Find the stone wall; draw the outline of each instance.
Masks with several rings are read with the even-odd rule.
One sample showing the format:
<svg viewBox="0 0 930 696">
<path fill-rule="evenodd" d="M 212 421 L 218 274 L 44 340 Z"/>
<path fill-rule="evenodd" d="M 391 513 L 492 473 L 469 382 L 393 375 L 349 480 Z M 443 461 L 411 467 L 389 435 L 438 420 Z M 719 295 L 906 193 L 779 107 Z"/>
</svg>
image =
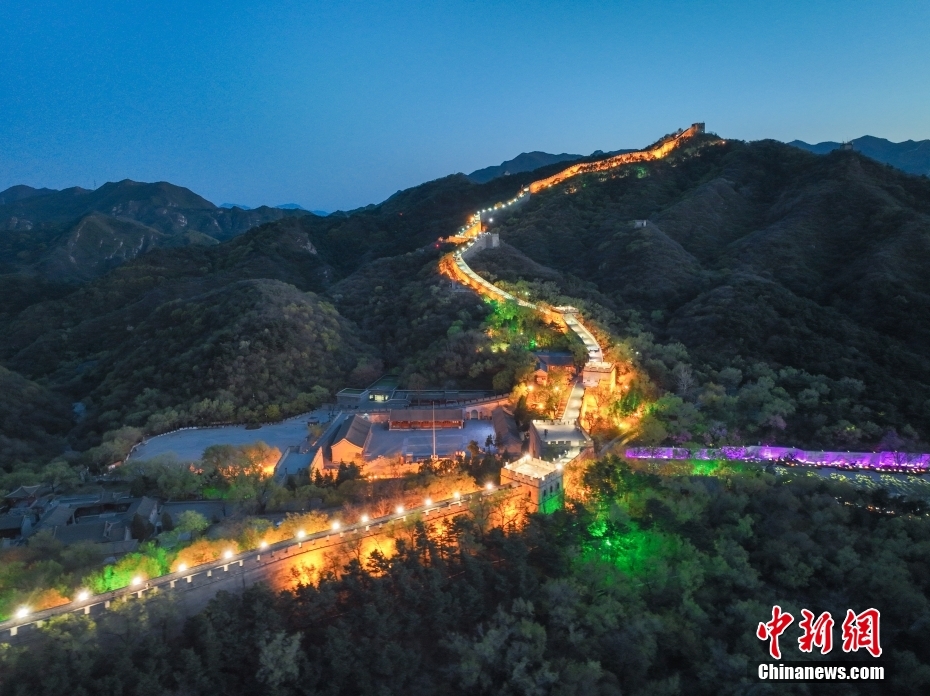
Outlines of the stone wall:
<svg viewBox="0 0 930 696">
<path fill-rule="evenodd" d="M 263 582 L 275 590 L 291 589 L 301 582 L 310 582 L 314 577 L 314 569 L 327 568 L 333 554 L 359 553 L 365 555 L 377 548 L 391 555 L 395 536 L 403 532 L 404 524 L 418 518 L 429 523 L 445 518 L 470 513 L 469 504 L 487 493 L 478 492 L 453 499 L 438 502 L 426 508 L 414 508 L 405 513 L 347 527 L 341 532 L 328 531 L 306 536 L 305 541 L 290 540 L 278 543 L 264 550 L 254 550 L 192 568 L 152 579 L 137 587 L 129 587 L 50 609 L 32 613 L 28 617 L 0 622 L 0 644 L 27 642 L 38 635 L 38 629 L 51 618 L 71 613 L 99 618 L 124 602 L 145 602 L 159 598 L 169 598 L 181 616 L 190 616 L 202 610 L 219 591 L 239 592 L 256 583 Z"/>
<path fill-rule="evenodd" d="M 533 182 L 530 186 L 531 193 L 536 193 L 575 176 L 582 174 L 608 170 L 622 165 L 659 159 L 666 156 L 686 141 L 704 132 L 704 123 L 696 123 L 687 129 L 665 139 L 651 149 L 622 154 L 602 160 L 574 165 L 550 177 Z"/>
</svg>

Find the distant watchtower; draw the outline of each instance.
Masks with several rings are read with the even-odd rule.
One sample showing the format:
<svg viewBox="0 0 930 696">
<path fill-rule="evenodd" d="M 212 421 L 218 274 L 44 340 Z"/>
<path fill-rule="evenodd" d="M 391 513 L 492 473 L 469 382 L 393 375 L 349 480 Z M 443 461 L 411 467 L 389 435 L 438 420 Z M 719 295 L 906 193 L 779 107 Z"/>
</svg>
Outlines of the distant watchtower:
<svg viewBox="0 0 930 696">
<path fill-rule="evenodd" d="M 851 151 L 854 149 L 853 144 L 852 142 L 848 142 L 844 141 L 841 145 L 840 149 L 846 151 Z"/>
</svg>

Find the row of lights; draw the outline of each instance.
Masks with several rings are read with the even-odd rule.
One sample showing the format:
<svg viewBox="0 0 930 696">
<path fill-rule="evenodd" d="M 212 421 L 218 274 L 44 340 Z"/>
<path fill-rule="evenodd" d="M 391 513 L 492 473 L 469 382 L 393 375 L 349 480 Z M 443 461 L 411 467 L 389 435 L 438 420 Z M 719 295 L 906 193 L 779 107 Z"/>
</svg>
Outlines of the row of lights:
<svg viewBox="0 0 930 696">
<path fill-rule="evenodd" d="M 506 207 L 516 203 L 528 193 L 528 189 L 525 189 L 514 198 L 504 203 L 500 203 L 500 207 Z M 473 219 L 480 220 L 480 214 L 487 212 L 492 212 L 497 206 L 485 209 L 483 209 L 473 215 Z M 458 231 L 463 232 L 468 228 L 467 227 L 463 227 Z M 489 222 L 493 222 L 493 218 L 489 218 Z"/>
<path fill-rule="evenodd" d="M 25 619 L 31 612 L 29 607 L 23 605 L 15 613 L 15 619 Z M 81 590 L 76 594 L 75 601 L 80 602 L 86 601 L 92 596 L 88 590 Z M 130 582 L 130 586 L 136 587 L 142 584 L 144 579 L 140 576 L 134 576 Z M 234 557 L 234 552 L 228 548 L 223 554 L 223 559 L 228 560 Z M 180 563 L 177 568 L 176 572 L 184 572 L 188 570 L 187 563 Z M 334 532 L 341 529 L 340 521 L 334 521 L 331 527 Z M 299 540 L 305 538 L 306 532 L 302 529 L 297 531 L 296 536 Z M 395 510 L 397 515 L 403 514 L 405 510 L 404 505 L 398 505 Z M 262 540 L 258 546 L 262 550 L 268 549 L 268 541 Z M 364 524 L 369 522 L 368 514 L 362 514 L 359 521 Z M 428 497 L 424 499 L 424 506 L 432 505 L 432 499 Z M 457 491 L 453 493 L 453 498 L 458 501 L 462 495 Z M 485 485 L 488 491 L 493 490 L 493 484 L 489 483 Z"/>
<path fill-rule="evenodd" d="M 505 207 L 516 203 L 521 198 L 525 195 L 525 192 L 521 192 L 518 196 L 504 203 L 500 204 L 501 207 Z M 496 207 L 496 206 L 484 209 L 480 213 L 488 212 L 492 212 Z"/>
</svg>

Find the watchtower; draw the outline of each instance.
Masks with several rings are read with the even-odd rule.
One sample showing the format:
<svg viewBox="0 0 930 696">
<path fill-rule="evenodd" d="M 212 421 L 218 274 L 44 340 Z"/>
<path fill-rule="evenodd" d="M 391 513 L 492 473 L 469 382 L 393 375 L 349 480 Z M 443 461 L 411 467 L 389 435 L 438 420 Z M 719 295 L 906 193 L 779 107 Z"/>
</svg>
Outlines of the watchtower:
<svg viewBox="0 0 930 696">
<path fill-rule="evenodd" d="M 531 512 L 549 513 L 561 507 L 564 501 L 563 472 L 561 464 L 550 462 L 524 455 L 521 459 L 505 465 L 501 471 L 501 485 L 512 484 L 526 499 Z"/>
</svg>

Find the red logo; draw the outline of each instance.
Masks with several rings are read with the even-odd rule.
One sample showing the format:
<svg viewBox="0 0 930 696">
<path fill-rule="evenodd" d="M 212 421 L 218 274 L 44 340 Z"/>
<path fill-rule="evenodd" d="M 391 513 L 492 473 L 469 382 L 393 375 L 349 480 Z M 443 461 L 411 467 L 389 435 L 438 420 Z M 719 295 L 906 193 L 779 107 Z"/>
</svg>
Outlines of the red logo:
<svg viewBox="0 0 930 696">
<path fill-rule="evenodd" d="M 864 648 L 874 657 L 880 657 L 882 653 L 879 635 L 880 612 L 872 607 L 858 614 L 849 608 L 842 626 L 842 651 L 847 652 L 855 652 Z M 822 654 L 827 655 L 833 648 L 833 629 L 835 623 L 830 612 L 824 612 L 815 619 L 815 614 L 807 609 L 801 609 L 802 618 L 798 625 L 803 632 L 798 642 L 800 652 L 811 653 L 816 646 Z M 779 638 L 795 619 L 791 614 L 783 611 L 779 605 L 774 605 L 772 609 L 772 617 L 770 621 L 758 624 L 756 634 L 759 640 L 769 640 L 769 651 L 772 658 L 781 659 Z"/>
</svg>

